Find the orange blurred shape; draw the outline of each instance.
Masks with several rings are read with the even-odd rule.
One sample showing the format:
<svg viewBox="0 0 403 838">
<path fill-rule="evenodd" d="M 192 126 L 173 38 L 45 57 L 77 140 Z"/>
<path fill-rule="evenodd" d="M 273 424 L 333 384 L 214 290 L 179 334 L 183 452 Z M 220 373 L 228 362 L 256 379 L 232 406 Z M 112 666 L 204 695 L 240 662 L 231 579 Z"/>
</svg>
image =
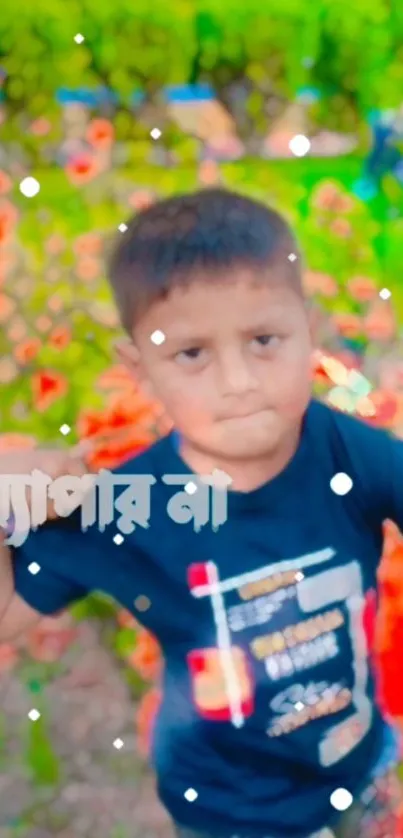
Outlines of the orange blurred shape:
<svg viewBox="0 0 403 838">
<path fill-rule="evenodd" d="M 113 143 L 115 134 L 113 125 L 108 119 L 99 118 L 91 121 L 88 126 L 86 134 L 87 141 L 93 146 L 97 148 L 103 148 L 108 147 Z"/>
<path fill-rule="evenodd" d="M 11 450 L 31 449 L 36 446 L 36 441 L 34 437 L 28 435 L 16 433 L 6 433 L 0 435 L 0 452 Z"/>
<path fill-rule="evenodd" d="M 13 204 L 6 200 L 0 201 L 0 245 L 4 244 L 10 236 L 16 224 L 18 217 L 18 213 Z"/>
<path fill-rule="evenodd" d="M 14 355 L 17 361 L 22 365 L 28 364 L 35 358 L 39 351 L 41 347 L 41 342 L 38 338 L 30 338 L 22 342 L 15 346 L 14 351 Z"/>
<path fill-rule="evenodd" d="M 367 315 L 364 320 L 364 331 L 367 337 L 371 340 L 388 341 L 396 335 L 396 321 L 391 304 L 387 301 L 379 299 L 373 302 Z"/>
<path fill-rule="evenodd" d="M 73 245 L 73 249 L 76 255 L 81 257 L 88 256 L 95 256 L 99 254 L 102 248 L 102 240 L 99 234 L 93 232 L 89 232 L 77 237 Z"/>
<path fill-rule="evenodd" d="M 155 202 L 155 198 L 152 193 L 146 190 L 137 190 L 131 194 L 129 198 L 129 202 L 130 206 L 139 212 L 148 209 Z"/>
<path fill-rule="evenodd" d="M 200 164 L 198 173 L 199 181 L 203 186 L 209 186 L 217 184 L 220 180 L 220 169 L 217 163 L 213 160 L 205 160 Z"/>
<path fill-rule="evenodd" d="M 137 636 L 135 650 L 128 655 L 127 662 L 144 680 L 153 681 L 157 680 L 161 673 L 162 667 L 162 658 L 160 646 L 152 634 L 142 628 Z"/>
<path fill-rule="evenodd" d="M 61 616 L 42 619 L 34 629 L 27 633 L 25 640 L 25 646 L 28 653 L 34 660 L 49 663 L 57 661 L 63 655 L 76 639 L 78 634 L 77 628 L 72 624 L 72 620 L 69 614 L 65 611 Z"/>
<path fill-rule="evenodd" d="M 139 751 L 145 759 L 149 756 L 150 749 L 155 722 L 162 700 L 162 694 L 160 690 L 156 689 L 152 689 L 142 698 L 136 711 L 135 723 L 137 734 L 137 742 Z"/>
<path fill-rule="evenodd" d="M 396 392 L 384 390 L 375 390 L 369 394 L 368 398 L 375 408 L 375 412 L 373 416 L 365 417 L 365 421 L 376 426 L 387 428 L 393 428 L 401 410 L 401 400 Z"/>
<path fill-rule="evenodd" d="M 44 117 L 39 117 L 31 123 L 30 128 L 31 133 L 35 136 L 45 136 L 50 132 L 51 128 L 51 124 L 49 120 Z"/>
<path fill-rule="evenodd" d="M 139 624 L 131 612 L 126 609 L 119 609 L 117 612 L 117 620 L 118 624 L 121 628 L 134 629 L 139 629 Z"/>
<path fill-rule="evenodd" d="M 38 317 L 35 324 L 38 331 L 43 332 L 49 331 L 52 326 L 52 322 L 49 317 L 45 315 L 40 315 L 42 316 Z"/>
<path fill-rule="evenodd" d="M 338 314 L 336 313 L 331 316 L 331 321 L 342 336 L 349 338 L 354 338 L 361 334 L 362 330 L 362 322 L 360 316 L 350 313 L 342 313 Z"/>
<path fill-rule="evenodd" d="M 42 412 L 46 410 L 58 400 L 66 395 L 68 388 L 68 381 L 62 374 L 51 370 L 43 370 L 33 374 L 31 380 L 31 384 L 33 395 L 34 405 L 38 411 Z"/>
<path fill-rule="evenodd" d="M 117 365 L 108 369 L 99 376 L 97 383 L 99 387 L 106 390 L 119 389 L 129 389 L 133 391 L 137 389 L 134 379 L 125 366 L 121 365 Z"/>
<path fill-rule="evenodd" d="M 2 672 L 9 671 L 14 668 L 19 659 L 19 655 L 17 650 L 14 645 L 8 643 L 0 644 L 0 673 Z"/>
<path fill-rule="evenodd" d="M 337 218 L 331 223 L 330 227 L 331 231 L 339 238 L 348 238 L 351 234 L 352 230 L 350 222 L 343 218 Z"/>
<path fill-rule="evenodd" d="M 99 167 L 97 161 L 90 155 L 82 154 L 73 159 L 66 164 L 66 173 L 70 180 L 75 185 L 83 185 L 91 181 L 99 172 Z"/>
<path fill-rule="evenodd" d="M 86 282 L 90 282 L 95 280 L 96 278 L 100 276 L 101 270 L 101 266 L 99 261 L 95 259 L 86 257 L 88 258 L 81 258 L 76 267 L 76 273 L 79 278 L 80 279 Z"/>
<path fill-rule="evenodd" d="M 0 170 L 0 194 L 5 194 L 11 190 L 12 186 L 12 181 L 8 174 L 2 170 Z"/>
<path fill-rule="evenodd" d="M 331 275 L 314 271 L 306 271 L 303 276 L 303 284 L 305 291 L 309 294 L 320 294 L 326 297 L 332 297 L 338 294 L 338 287 L 336 281 Z"/>
<path fill-rule="evenodd" d="M 52 255 L 57 255 L 62 252 L 65 247 L 65 240 L 61 235 L 57 234 L 53 234 L 47 239 L 45 243 L 45 247 L 46 251 Z"/>
<path fill-rule="evenodd" d="M 71 339 L 71 331 L 68 326 L 60 325 L 53 330 L 49 336 L 48 341 L 51 346 L 56 349 L 60 350 L 65 348 L 70 343 Z"/>
<path fill-rule="evenodd" d="M 0 323 L 5 323 L 9 318 L 15 309 L 15 305 L 14 301 L 4 294 L 0 294 Z"/>
<path fill-rule="evenodd" d="M 377 294 L 377 288 L 375 283 L 371 278 L 364 276 L 354 276 L 347 282 L 347 287 L 350 294 L 353 299 L 359 302 L 371 302 Z"/>
</svg>

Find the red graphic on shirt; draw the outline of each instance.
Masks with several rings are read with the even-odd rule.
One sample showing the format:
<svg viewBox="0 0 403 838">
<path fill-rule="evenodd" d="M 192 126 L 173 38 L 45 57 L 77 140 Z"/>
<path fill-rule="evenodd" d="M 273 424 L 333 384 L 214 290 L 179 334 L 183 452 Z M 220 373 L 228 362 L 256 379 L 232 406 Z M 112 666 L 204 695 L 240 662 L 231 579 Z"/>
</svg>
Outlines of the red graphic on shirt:
<svg viewBox="0 0 403 838">
<path fill-rule="evenodd" d="M 230 721 L 239 716 L 246 718 L 251 716 L 254 711 L 254 680 L 247 656 L 243 649 L 233 646 L 221 648 L 217 647 L 194 650 L 189 653 L 187 659 L 192 680 L 193 696 L 196 707 L 203 717 L 210 720 L 223 721 Z M 192 564 L 188 571 L 188 581 L 190 590 L 200 587 L 211 587 L 211 593 L 215 592 L 210 577 L 207 563 Z M 226 620 L 226 613 L 221 616 Z"/>
</svg>

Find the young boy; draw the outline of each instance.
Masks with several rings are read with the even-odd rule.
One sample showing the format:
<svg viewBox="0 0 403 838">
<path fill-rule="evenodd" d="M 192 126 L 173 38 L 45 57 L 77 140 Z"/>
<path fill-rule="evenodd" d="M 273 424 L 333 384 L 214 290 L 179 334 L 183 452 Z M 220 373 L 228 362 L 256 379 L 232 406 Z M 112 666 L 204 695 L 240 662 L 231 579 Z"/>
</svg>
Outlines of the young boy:
<svg viewBox="0 0 403 838">
<path fill-rule="evenodd" d="M 163 702 L 154 733 L 153 756 L 160 798 L 173 818 L 179 838 L 304 838 L 330 835 L 386 838 L 394 834 L 398 795 L 392 739 L 374 700 L 375 689 L 364 629 L 367 598 L 374 592 L 385 518 L 403 526 L 403 505 L 400 496 L 403 473 L 403 444 L 383 433 L 311 399 L 312 344 L 308 314 L 302 291 L 300 257 L 292 234 L 279 216 L 259 203 L 218 189 L 163 201 L 132 220 L 112 259 L 110 277 L 128 340 L 121 357 L 148 393 L 162 403 L 176 431 L 115 471 L 120 475 L 152 477 L 150 525 L 125 526 L 122 510 L 102 532 L 96 524 L 82 532 L 80 513 L 37 530 L 13 554 L 13 595 L 4 547 L 1 590 L 9 592 L 1 607 L 0 641 L 26 629 L 40 614 L 53 614 L 95 589 L 115 597 L 158 637 L 164 655 Z M 208 523 L 197 528 L 184 507 L 178 514 L 175 475 L 186 485 L 188 505 L 207 489 L 199 476 L 214 475 L 229 486 L 227 520 L 215 529 Z M 53 477 L 68 467 L 60 461 L 51 468 Z M 41 568 L 32 575 L 33 561 Z"/>
</svg>

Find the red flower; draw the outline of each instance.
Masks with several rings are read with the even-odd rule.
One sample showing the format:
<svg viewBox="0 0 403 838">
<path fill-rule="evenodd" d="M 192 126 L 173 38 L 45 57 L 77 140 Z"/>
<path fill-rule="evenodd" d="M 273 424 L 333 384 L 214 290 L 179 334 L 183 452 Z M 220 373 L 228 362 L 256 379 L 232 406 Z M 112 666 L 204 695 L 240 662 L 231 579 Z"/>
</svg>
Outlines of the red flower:
<svg viewBox="0 0 403 838">
<path fill-rule="evenodd" d="M 0 203 L 0 245 L 4 244 L 10 236 L 16 224 L 18 217 L 17 211 L 13 204 L 5 200 Z"/>
<path fill-rule="evenodd" d="M 97 161 L 90 155 L 81 154 L 67 163 L 66 168 L 66 172 L 69 178 L 74 185 L 82 185 L 94 179 L 99 172 L 99 167 Z"/>
<path fill-rule="evenodd" d="M 154 681 L 160 676 L 162 665 L 162 659 L 160 647 L 154 636 L 145 630 L 141 630 L 138 635 L 135 649 L 128 657 L 128 664 L 145 680 Z"/>
<path fill-rule="evenodd" d="M 93 146 L 97 148 L 107 148 L 114 142 L 114 127 L 110 120 L 99 118 L 91 121 L 87 130 L 87 141 Z"/>
<path fill-rule="evenodd" d="M 68 380 L 61 374 L 52 370 L 36 372 L 32 377 L 31 382 L 35 409 L 41 412 L 46 410 L 58 400 L 66 395 L 68 388 Z"/>
<path fill-rule="evenodd" d="M 35 358 L 39 351 L 41 347 L 41 343 L 39 338 L 30 338 L 18 344 L 14 349 L 14 354 L 17 361 L 22 365 L 28 364 Z"/>
<path fill-rule="evenodd" d="M 71 339 L 71 333 L 70 329 L 66 326 L 61 325 L 56 327 L 52 332 L 49 337 L 49 344 L 54 348 L 60 350 L 65 348 L 70 343 Z"/>
<path fill-rule="evenodd" d="M 369 401 L 374 405 L 375 411 L 374 415 L 366 418 L 367 422 L 374 425 L 385 428 L 393 428 L 395 422 L 401 408 L 401 402 L 396 393 L 383 390 L 377 390 L 370 393 L 368 397 Z"/>
</svg>

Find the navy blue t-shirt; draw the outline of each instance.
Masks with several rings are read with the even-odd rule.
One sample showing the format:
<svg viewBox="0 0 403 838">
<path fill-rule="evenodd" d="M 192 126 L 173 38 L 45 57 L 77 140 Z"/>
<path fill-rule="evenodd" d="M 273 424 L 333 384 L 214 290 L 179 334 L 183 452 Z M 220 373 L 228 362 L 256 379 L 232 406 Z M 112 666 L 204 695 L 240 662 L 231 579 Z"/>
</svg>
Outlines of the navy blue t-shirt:
<svg viewBox="0 0 403 838">
<path fill-rule="evenodd" d="M 182 488 L 164 483 L 164 475 L 191 475 L 170 436 L 158 442 L 148 451 L 117 470 L 119 474 L 154 475 L 149 526 L 139 526 L 118 545 L 116 520 L 101 533 L 96 525 L 82 533 L 77 515 L 31 534 L 15 555 L 15 585 L 21 597 L 43 614 L 52 614 L 91 591 L 102 591 L 115 598 L 158 638 L 165 658 L 164 697 L 154 732 L 153 757 L 161 800 L 177 823 L 216 835 L 305 836 L 334 821 L 338 817 L 329 800 L 335 788 L 347 788 L 354 796 L 364 787 L 382 749 L 385 725 L 374 703 L 374 683 L 364 629 L 364 613 L 368 597 L 376 586 L 376 574 L 382 548 L 382 522 L 389 518 L 402 527 L 403 442 L 314 401 L 307 411 L 299 449 L 282 474 L 250 493 L 228 492 L 228 520 L 215 531 L 208 522 L 196 532 L 192 522 L 176 523 L 168 512 L 168 502 Z M 348 481 L 351 489 L 342 495 L 333 490 Z M 33 560 L 42 568 L 35 576 L 27 568 Z"/>
</svg>

